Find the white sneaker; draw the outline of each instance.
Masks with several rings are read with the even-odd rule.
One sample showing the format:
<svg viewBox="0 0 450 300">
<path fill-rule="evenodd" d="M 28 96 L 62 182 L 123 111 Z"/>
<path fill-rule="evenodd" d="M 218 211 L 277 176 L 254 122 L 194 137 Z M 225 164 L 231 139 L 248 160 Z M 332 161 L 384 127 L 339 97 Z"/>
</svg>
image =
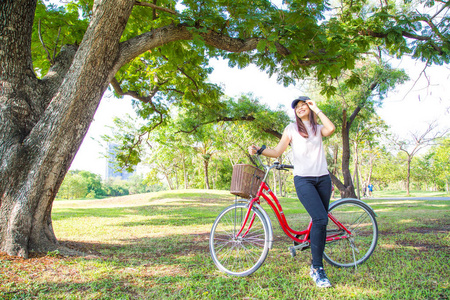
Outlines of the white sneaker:
<svg viewBox="0 0 450 300">
<path fill-rule="evenodd" d="M 318 268 L 313 268 L 313 266 L 311 266 L 310 273 L 311 278 L 315 281 L 317 287 L 325 288 L 330 287 L 332 286 L 323 268 L 322 267 Z"/>
</svg>

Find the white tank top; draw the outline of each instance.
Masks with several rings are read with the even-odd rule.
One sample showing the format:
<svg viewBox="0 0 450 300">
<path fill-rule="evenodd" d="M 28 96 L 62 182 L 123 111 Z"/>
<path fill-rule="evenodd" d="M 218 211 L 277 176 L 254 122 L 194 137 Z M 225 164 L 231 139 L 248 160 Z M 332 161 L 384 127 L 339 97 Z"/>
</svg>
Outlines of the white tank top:
<svg viewBox="0 0 450 300">
<path fill-rule="evenodd" d="M 293 154 L 294 176 L 320 176 L 329 174 L 324 150 L 323 147 L 321 131 L 323 125 L 317 125 L 317 131 L 315 136 L 309 122 L 304 122 L 306 128 L 308 133 L 309 137 L 305 138 L 300 135 L 296 123 L 292 123 L 285 128 L 285 131 L 291 141 L 292 152 Z"/>
</svg>

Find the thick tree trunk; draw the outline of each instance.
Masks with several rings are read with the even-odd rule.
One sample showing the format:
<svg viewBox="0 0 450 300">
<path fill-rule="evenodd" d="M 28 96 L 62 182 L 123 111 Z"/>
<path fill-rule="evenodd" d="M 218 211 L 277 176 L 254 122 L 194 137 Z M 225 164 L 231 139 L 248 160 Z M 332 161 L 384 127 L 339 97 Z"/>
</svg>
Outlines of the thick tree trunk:
<svg viewBox="0 0 450 300">
<path fill-rule="evenodd" d="M 354 186 L 352 178 L 350 171 L 350 160 L 351 156 L 350 145 L 350 139 L 349 135 L 350 131 L 350 126 L 345 121 L 342 131 L 342 140 L 343 144 L 342 151 L 342 166 L 344 183 L 344 190 L 340 190 L 342 198 L 356 198 Z"/>
<path fill-rule="evenodd" d="M 340 190 L 341 198 L 356 198 L 355 190 L 352 178 L 350 171 L 350 159 L 351 155 L 350 148 L 350 137 L 349 139 L 350 126 L 352 125 L 344 121 L 342 129 L 342 166 L 343 178 L 344 182 L 342 183 L 335 175 L 331 173 L 331 177 L 332 181 L 336 188 Z M 346 113 L 344 110 L 343 116 L 343 120 L 347 119 Z"/>
<path fill-rule="evenodd" d="M 69 46 L 60 53 L 51 69 L 43 79 L 37 79 L 33 71 L 31 55 L 31 34 L 37 0 L 1 0 L 0 5 L 0 76 L 0 250 L 9 254 L 27 257 L 30 249 L 42 252 L 53 250 L 58 247 L 51 220 L 51 211 L 54 198 L 71 163 L 88 129 L 103 93 L 120 67 L 144 52 L 174 41 L 193 39 L 188 25 L 169 24 L 120 43 L 120 39 L 134 4 L 135 0 L 95 0 L 89 26 L 79 47 Z M 259 38 L 242 39 L 229 37 L 213 31 L 200 32 L 206 44 L 219 49 L 232 52 L 252 51 L 258 44 Z"/>
<path fill-rule="evenodd" d="M 134 1 L 96 1 L 91 23 L 73 59 L 69 69 L 64 71 L 63 65 L 69 66 L 61 62 L 59 74 L 50 72 L 42 81 L 35 78 L 31 64 L 31 32 L 36 1 L 17 1 L 9 0 L 1 4 L 1 36 L 14 41 L 6 43 L 11 49 L 1 49 L 0 54 L 2 68 L 0 72 L 1 137 L 0 152 L 1 165 L 0 182 L 0 250 L 8 254 L 27 257 L 30 249 L 41 252 L 57 249 L 58 245 L 52 228 L 51 211 L 54 198 L 65 175 L 88 129 L 101 98 L 111 79 L 117 70 L 116 62 L 119 55 L 119 42 Z"/>
</svg>

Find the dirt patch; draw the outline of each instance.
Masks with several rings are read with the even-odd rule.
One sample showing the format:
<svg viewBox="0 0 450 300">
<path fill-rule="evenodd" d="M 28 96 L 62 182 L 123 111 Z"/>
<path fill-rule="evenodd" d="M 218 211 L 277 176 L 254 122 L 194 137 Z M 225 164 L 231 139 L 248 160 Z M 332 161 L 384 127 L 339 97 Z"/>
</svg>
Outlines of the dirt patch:
<svg viewBox="0 0 450 300">
<path fill-rule="evenodd" d="M 406 232 L 421 233 L 421 234 L 438 233 L 449 233 L 450 231 L 450 225 L 445 225 L 442 227 L 438 227 L 440 228 L 434 227 L 410 227 L 406 229 Z"/>
<path fill-rule="evenodd" d="M 450 250 L 443 240 L 442 235 L 448 234 L 450 231 L 450 225 L 446 224 L 431 224 L 435 227 L 409 227 L 401 231 L 402 234 L 407 233 L 415 233 L 423 235 L 430 235 L 435 236 L 436 239 L 435 242 L 431 243 L 423 239 L 407 239 L 405 238 L 401 240 L 396 239 L 396 244 L 401 246 L 414 248 L 420 251 L 440 251 L 444 253 L 450 254 Z M 395 236 L 399 234 L 399 231 L 393 230 L 385 230 L 381 232 L 381 235 L 388 236 Z"/>
<path fill-rule="evenodd" d="M 101 249 L 105 246 L 99 243 L 76 242 L 72 241 L 59 241 L 59 244 L 64 247 L 78 251 L 82 253 L 86 256 L 94 255 L 95 256 L 100 256 L 102 253 L 96 250 Z"/>
<path fill-rule="evenodd" d="M 434 234 L 443 234 L 450 233 L 450 224 L 442 223 L 429 223 L 422 227 L 412 226 L 401 230 L 402 233 L 408 232 L 406 233 Z M 385 235 L 389 235 L 398 234 L 399 230 L 396 230 L 392 228 L 393 229 L 385 229 L 380 231 L 381 234 Z"/>
<path fill-rule="evenodd" d="M 71 249 L 78 251 L 83 252 L 85 258 L 93 258 L 110 257 L 114 256 L 120 260 L 130 258 L 134 258 L 138 257 L 142 259 L 147 259 L 158 258 L 162 255 L 169 256 L 175 256 L 199 253 L 209 253 L 209 247 L 208 243 L 209 237 L 209 232 L 193 234 L 186 235 L 186 238 L 171 245 L 167 244 L 171 241 L 162 241 L 157 238 L 144 238 L 128 239 L 122 244 L 113 244 L 91 243 L 84 242 L 62 241 L 60 244 Z M 120 253 L 122 248 L 130 248 L 130 243 L 133 247 L 143 249 L 139 253 L 135 252 L 124 255 L 120 254 L 117 255 L 113 254 L 106 255 L 102 254 L 103 250 L 108 250 L 109 253 L 114 252 Z M 167 247 L 171 247 L 171 251 L 167 251 Z M 166 245 L 162 247 L 161 243 L 166 243 Z M 145 251 L 145 249 L 152 249 L 149 251 Z"/>
<path fill-rule="evenodd" d="M 416 241 L 412 242 L 406 241 L 399 241 L 398 244 L 402 246 L 411 247 L 421 251 L 431 251 L 431 250 L 444 252 L 450 255 L 450 252 L 448 246 L 435 244 L 432 244 L 424 242 Z"/>
</svg>

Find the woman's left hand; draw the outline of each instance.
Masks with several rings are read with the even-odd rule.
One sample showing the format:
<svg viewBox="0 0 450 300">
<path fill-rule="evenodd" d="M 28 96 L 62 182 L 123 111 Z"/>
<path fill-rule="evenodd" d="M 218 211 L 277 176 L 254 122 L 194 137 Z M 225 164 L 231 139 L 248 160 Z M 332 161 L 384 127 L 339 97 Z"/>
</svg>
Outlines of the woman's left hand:
<svg viewBox="0 0 450 300">
<path fill-rule="evenodd" d="M 317 114 L 320 110 L 314 101 L 309 99 L 310 100 L 306 100 L 306 103 L 313 112 Z"/>
</svg>

